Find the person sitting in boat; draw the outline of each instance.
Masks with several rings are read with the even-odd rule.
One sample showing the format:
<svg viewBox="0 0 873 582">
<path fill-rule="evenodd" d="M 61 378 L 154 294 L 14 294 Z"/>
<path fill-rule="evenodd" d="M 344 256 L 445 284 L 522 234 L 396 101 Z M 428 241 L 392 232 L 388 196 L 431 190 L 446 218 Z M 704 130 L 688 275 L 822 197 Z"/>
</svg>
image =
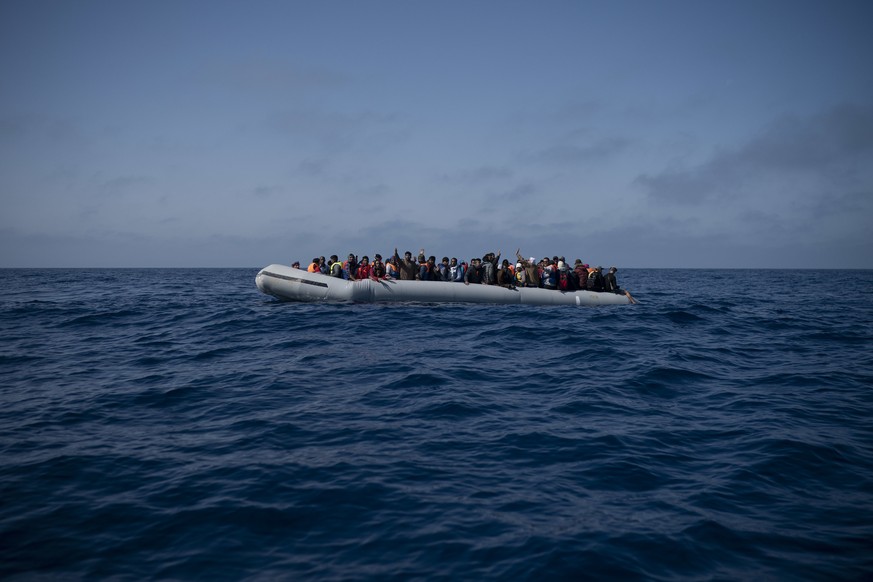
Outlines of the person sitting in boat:
<svg viewBox="0 0 873 582">
<path fill-rule="evenodd" d="M 588 276 L 587 284 L 587 288 L 589 291 L 602 292 L 604 291 L 604 278 L 602 272 L 602 267 L 597 266 L 591 270 Z"/>
<path fill-rule="evenodd" d="M 418 279 L 424 281 L 438 280 L 437 276 L 438 274 L 436 269 L 435 256 L 429 256 L 426 261 L 420 264 Z"/>
<path fill-rule="evenodd" d="M 356 280 L 362 280 L 370 278 L 371 268 L 368 256 L 363 256 L 361 259 L 356 272 L 355 277 Z"/>
<path fill-rule="evenodd" d="M 577 288 L 580 290 L 584 290 L 587 288 L 588 270 L 588 265 L 583 263 L 582 263 L 581 259 L 576 259 L 573 270 L 577 284 Z"/>
<path fill-rule="evenodd" d="M 541 279 L 543 288 L 554 290 L 557 289 L 557 281 L 558 277 L 556 260 L 553 264 L 552 260 L 547 257 L 542 260 L 542 266 Z"/>
<path fill-rule="evenodd" d="M 557 286 L 559 291 L 573 291 L 577 290 L 577 286 L 574 274 L 563 261 L 558 261 L 558 273 Z"/>
<path fill-rule="evenodd" d="M 321 273 L 319 258 L 317 257 L 312 259 L 312 261 L 308 267 L 306 272 L 313 273 Z"/>
<path fill-rule="evenodd" d="M 519 263 L 524 272 L 523 278 L 523 287 L 540 287 L 540 277 L 537 266 L 533 257 L 526 259 L 520 254 L 520 249 L 518 249 L 516 253 Z"/>
<path fill-rule="evenodd" d="M 342 263 L 338 261 L 337 255 L 331 255 L 327 263 L 328 267 L 328 275 L 332 277 L 338 278 L 342 278 L 343 267 Z"/>
<path fill-rule="evenodd" d="M 623 289 L 618 286 L 615 274 L 617 270 L 616 266 L 612 266 L 607 274 L 604 278 L 605 291 L 617 294 L 622 294 L 626 296 L 632 304 L 637 302 L 628 291 Z"/>
<path fill-rule="evenodd" d="M 385 263 L 386 274 L 385 277 L 387 279 L 399 279 L 400 273 L 395 263 L 394 264 L 395 258 L 389 256 Z"/>
<path fill-rule="evenodd" d="M 447 282 L 445 281 L 450 281 L 449 262 L 449 257 L 443 257 L 440 263 L 436 265 L 438 275 L 436 280 Z"/>
<path fill-rule="evenodd" d="M 464 282 L 466 286 L 472 283 L 477 284 L 481 284 L 483 281 L 483 275 L 481 261 L 479 258 L 473 258 L 470 264 L 467 268 L 464 277 Z"/>
<path fill-rule="evenodd" d="M 486 253 L 483 257 L 482 263 L 483 277 L 483 283 L 489 285 L 496 284 L 496 273 L 501 253 L 498 251 L 497 256 L 492 252 Z"/>
<path fill-rule="evenodd" d="M 497 269 L 496 274 L 496 284 L 502 287 L 511 289 L 515 289 L 515 278 L 513 274 L 508 260 L 504 259 Z"/>
<path fill-rule="evenodd" d="M 450 261 L 449 266 L 449 281 L 456 282 L 464 282 L 465 266 L 461 263 L 459 263 L 457 258 L 453 257 Z"/>
<path fill-rule="evenodd" d="M 370 273 L 370 278 L 376 281 L 384 280 L 386 277 L 386 266 L 382 263 L 381 258 L 375 258 L 372 265 Z"/>
<path fill-rule="evenodd" d="M 399 257 L 397 248 L 394 249 L 394 261 L 399 271 L 400 276 L 400 280 L 415 280 L 417 275 L 418 267 L 410 251 L 406 251 L 402 260 Z"/>
<path fill-rule="evenodd" d="M 416 262 L 416 269 L 415 280 L 421 280 L 421 271 L 422 267 L 426 265 L 427 259 L 424 253 L 423 247 L 419 252 Z"/>
<path fill-rule="evenodd" d="M 295 269 L 301 269 L 300 262 L 298 261 L 294 261 L 291 266 Z"/>
<path fill-rule="evenodd" d="M 525 287 L 526 276 L 525 278 L 526 273 L 521 261 L 516 263 L 514 274 L 517 286 Z"/>
<path fill-rule="evenodd" d="M 358 268 L 358 263 L 356 257 L 353 253 L 350 253 L 347 261 L 343 263 L 342 277 L 344 279 L 353 281 L 356 280 L 356 275 Z"/>
</svg>

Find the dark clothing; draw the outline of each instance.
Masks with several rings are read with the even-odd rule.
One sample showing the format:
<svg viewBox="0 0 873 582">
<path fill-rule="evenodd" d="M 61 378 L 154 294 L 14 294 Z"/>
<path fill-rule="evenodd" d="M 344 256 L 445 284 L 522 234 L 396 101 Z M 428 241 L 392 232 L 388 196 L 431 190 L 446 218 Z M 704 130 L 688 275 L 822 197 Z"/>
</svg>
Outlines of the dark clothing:
<svg viewBox="0 0 873 582">
<path fill-rule="evenodd" d="M 579 266 L 574 269 L 575 276 L 578 283 L 578 289 L 583 290 L 587 289 L 588 270 L 583 267 Z"/>
<path fill-rule="evenodd" d="M 622 292 L 618 285 L 614 272 L 608 272 L 605 278 L 605 290 L 611 292 L 618 293 Z"/>
<path fill-rule="evenodd" d="M 419 268 L 419 274 L 418 278 L 423 281 L 438 280 L 438 274 L 435 270 L 435 265 L 428 263 L 422 263 Z"/>
<path fill-rule="evenodd" d="M 500 254 L 491 260 L 486 260 L 482 262 L 483 278 L 483 282 L 486 284 L 495 284 L 497 281 L 497 273 L 499 264 Z"/>
<path fill-rule="evenodd" d="M 515 279 L 511 272 L 506 269 L 498 269 L 497 271 L 496 284 L 500 286 L 512 288 L 515 286 Z"/>
<path fill-rule="evenodd" d="M 483 271 L 481 265 L 475 266 L 471 264 L 468 267 L 465 273 L 464 278 L 465 283 L 475 284 L 479 284 L 483 282 Z"/>
<path fill-rule="evenodd" d="M 604 278 L 601 272 L 596 271 L 592 271 L 589 275 L 587 284 L 588 290 L 598 292 L 604 291 Z"/>
<path fill-rule="evenodd" d="M 574 273 L 567 269 L 559 271 L 558 276 L 558 290 L 563 291 L 575 291 L 577 288 L 575 281 Z"/>
</svg>

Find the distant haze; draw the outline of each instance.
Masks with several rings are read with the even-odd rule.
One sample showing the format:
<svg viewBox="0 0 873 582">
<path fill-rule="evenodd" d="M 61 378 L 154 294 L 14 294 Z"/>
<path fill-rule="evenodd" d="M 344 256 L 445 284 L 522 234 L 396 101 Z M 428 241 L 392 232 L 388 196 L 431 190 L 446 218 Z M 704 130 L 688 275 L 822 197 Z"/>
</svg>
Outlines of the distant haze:
<svg viewBox="0 0 873 582">
<path fill-rule="evenodd" d="M 540 257 L 556 254 L 597 264 L 642 267 L 873 268 L 873 3 L 866 1 L 543 1 L 371 1 L 134 2 L 6 0 L 0 4 L 0 267 L 257 266 L 334 254 L 417 251 L 468 259 L 492 250 Z"/>
</svg>

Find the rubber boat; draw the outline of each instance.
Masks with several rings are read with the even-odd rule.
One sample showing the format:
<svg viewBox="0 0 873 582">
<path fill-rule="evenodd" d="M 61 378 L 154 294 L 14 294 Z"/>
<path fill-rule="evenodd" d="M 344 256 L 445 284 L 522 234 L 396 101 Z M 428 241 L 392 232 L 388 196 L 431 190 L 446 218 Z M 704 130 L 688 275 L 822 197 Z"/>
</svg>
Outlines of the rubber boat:
<svg viewBox="0 0 873 582">
<path fill-rule="evenodd" d="M 467 285 L 455 282 L 388 280 L 377 281 L 369 279 L 350 281 L 280 265 L 274 264 L 263 268 L 256 276 L 256 285 L 261 292 L 286 301 L 325 302 L 414 302 L 433 303 L 454 302 L 469 303 L 588 306 L 629 304 L 633 302 L 628 295 L 605 292 L 582 291 L 566 292 L 548 289 L 520 287 L 513 289 L 492 285 L 473 284 Z"/>
</svg>

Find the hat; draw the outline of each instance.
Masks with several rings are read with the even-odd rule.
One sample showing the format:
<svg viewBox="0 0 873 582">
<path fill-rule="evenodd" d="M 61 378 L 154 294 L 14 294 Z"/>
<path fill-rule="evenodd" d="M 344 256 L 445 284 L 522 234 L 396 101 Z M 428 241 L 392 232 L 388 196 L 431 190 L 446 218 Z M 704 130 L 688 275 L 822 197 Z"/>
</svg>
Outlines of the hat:
<svg viewBox="0 0 873 582">
<path fill-rule="evenodd" d="M 516 269 L 522 269 L 522 263 L 520 262 L 519 261 L 516 265 Z"/>
<path fill-rule="evenodd" d="M 587 269 L 589 268 L 589 264 L 585 263 L 583 263 L 582 266 L 583 268 Z"/>
<path fill-rule="evenodd" d="M 578 265 L 582 264 L 582 263 L 581 259 L 576 259 L 574 264 Z"/>
<path fill-rule="evenodd" d="M 557 264 L 559 270 L 567 269 L 566 268 L 566 266 L 564 262 L 559 260 Z"/>
</svg>

